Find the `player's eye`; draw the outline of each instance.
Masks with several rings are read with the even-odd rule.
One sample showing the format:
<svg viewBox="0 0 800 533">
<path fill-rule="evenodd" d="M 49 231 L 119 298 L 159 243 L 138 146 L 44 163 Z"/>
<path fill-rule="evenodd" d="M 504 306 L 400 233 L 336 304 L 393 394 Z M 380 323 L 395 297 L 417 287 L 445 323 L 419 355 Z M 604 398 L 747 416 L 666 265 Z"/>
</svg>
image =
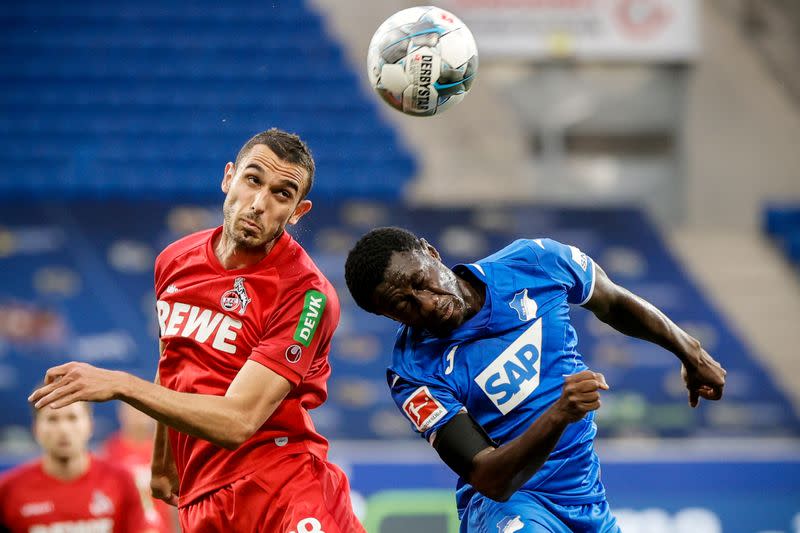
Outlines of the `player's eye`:
<svg viewBox="0 0 800 533">
<path fill-rule="evenodd" d="M 247 178 L 248 181 L 253 184 L 260 184 L 261 182 L 259 178 L 253 175 L 249 175 Z"/>
</svg>

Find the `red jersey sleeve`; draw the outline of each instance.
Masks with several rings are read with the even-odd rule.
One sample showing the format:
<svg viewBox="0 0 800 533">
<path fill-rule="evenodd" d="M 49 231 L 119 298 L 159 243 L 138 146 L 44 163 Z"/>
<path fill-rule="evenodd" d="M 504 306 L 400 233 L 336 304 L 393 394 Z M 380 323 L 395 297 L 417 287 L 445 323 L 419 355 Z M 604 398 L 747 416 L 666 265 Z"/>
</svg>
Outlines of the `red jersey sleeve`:
<svg viewBox="0 0 800 533">
<path fill-rule="evenodd" d="M 8 486 L 8 473 L 0 476 L 0 533 L 5 533 L 11 531 L 10 519 L 7 515 L 8 512 L 6 508 L 10 498 L 8 494 L 9 489 Z"/>
<path fill-rule="evenodd" d="M 119 505 L 116 506 L 115 527 L 114 531 L 124 533 L 141 533 L 152 530 L 146 520 L 143 507 L 141 494 L 137 488 L 131 475 L 127 471 L 119 470 L 119 482 L 120 500 Z"/>
<path fill-rule="evenodd" d="M 326 355 L 330 346 L 330 341 L 339 321 L 339 303 L 335 291 L 329 285 L 323 288 L 311 288 L 295 290 L 290 293 L 268 325 L 265 333 L 258 345 L 254 348 L 249 358 L 267 367 L 288 380 L 293 386 L 297 386 L 307 374 L 313 362 L 320 354 Z"/>
</svg>

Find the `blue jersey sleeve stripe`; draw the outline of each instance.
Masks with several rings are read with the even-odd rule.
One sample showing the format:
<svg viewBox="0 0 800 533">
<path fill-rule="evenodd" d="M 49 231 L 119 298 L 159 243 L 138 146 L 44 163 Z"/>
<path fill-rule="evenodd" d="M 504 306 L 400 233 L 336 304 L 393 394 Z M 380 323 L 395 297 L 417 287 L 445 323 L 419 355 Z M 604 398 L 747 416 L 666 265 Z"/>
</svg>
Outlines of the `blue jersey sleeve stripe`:
<svg viewBox="0 0 800 533">
<path fill-rule="evenodd" d="M 595 262 L 590 257 L 589 260 L 591 263 L 591 280 L 589 289 L 588 294 L 584 300 L 577 305 L 584 306 L 592 297 L 594 291 L 595 285 L 596 275 Z"/>
</svg>

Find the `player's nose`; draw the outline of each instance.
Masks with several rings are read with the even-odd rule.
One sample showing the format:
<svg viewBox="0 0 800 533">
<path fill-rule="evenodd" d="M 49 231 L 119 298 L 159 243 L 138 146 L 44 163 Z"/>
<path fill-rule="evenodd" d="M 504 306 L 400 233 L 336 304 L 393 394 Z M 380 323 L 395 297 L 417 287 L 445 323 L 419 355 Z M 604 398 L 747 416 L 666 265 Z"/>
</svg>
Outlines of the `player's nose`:
<svg viewBox="0 0 800 533">
<path fill-rule="evenodd" d="M 259 215 L 266 211 L 266 205 L 268 197 L 268 194 L 262 191 L 255 194 L 251 203 L 250 209 Z"/>
</svg>

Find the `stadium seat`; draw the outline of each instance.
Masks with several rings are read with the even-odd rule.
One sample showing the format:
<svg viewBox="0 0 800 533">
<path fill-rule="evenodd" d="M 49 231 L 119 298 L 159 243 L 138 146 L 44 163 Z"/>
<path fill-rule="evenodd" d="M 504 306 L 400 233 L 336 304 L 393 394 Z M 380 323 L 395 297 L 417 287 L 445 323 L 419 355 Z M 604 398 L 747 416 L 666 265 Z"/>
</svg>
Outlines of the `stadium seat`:
<svg viewBox="0 0 800 533">
<path fill-rule="evenodd" d="M 365 93 L 358 74 L 349 66 L 339 46 L 326 33 L 319 16 L 302 1 L 258 5 L 237 0 L 223 4 L 204 0 L 188 5 L 150 0 L 109 4 L 93 0 L 70 6 L 51 0 L 0 5 L 0 140 L 0 165 L 23 169 L 24 176 L 0 175 L 0 188 L 6 196 L 36 194 L 54 190 L 73 196 L 122 197 L 161 194 L 179 198 L 183 189 L 211 198 L 218 193 L 219 167 L 231 158 L 250 135 L 274 125 L 297 133 L 308 141 L 320 168 L 319 193 L 328 196 L 399 197 L 416 169 L 412 157 L 376 110 L 376 100 Z"/>
</svg>

